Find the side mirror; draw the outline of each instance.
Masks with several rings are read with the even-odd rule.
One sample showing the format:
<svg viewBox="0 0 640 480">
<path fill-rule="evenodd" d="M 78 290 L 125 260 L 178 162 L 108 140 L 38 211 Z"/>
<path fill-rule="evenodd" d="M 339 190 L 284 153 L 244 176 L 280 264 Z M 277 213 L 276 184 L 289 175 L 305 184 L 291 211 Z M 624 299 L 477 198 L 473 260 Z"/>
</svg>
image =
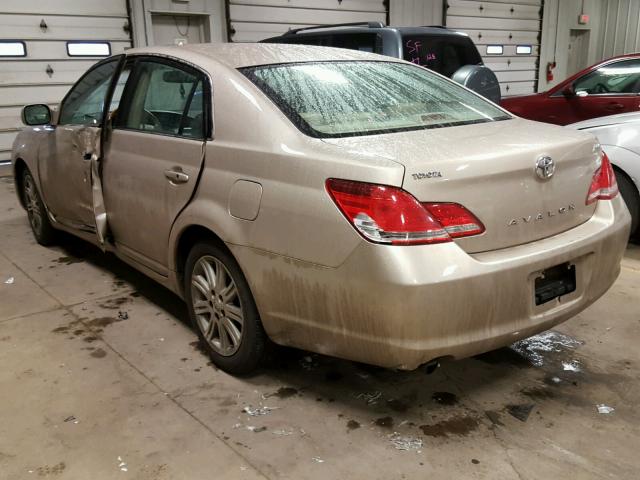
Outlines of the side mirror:
<svg viewBox="0 0 640 480">
<path fill-rule="evenodd" d="M 573 85 L 568 85 L 562 90 L 562 94 L 566 97 L 572 97 L 576 96 L 576 93 L 574 88 Z"/>
<path fill-rule="evenodd" d="M 22 111 L 22 122 L 29 126 L 45 125 L 51 123 L 51 112 L 48 106 L 44 104 L 32 104 L 24 107 Z"/>
</svg>

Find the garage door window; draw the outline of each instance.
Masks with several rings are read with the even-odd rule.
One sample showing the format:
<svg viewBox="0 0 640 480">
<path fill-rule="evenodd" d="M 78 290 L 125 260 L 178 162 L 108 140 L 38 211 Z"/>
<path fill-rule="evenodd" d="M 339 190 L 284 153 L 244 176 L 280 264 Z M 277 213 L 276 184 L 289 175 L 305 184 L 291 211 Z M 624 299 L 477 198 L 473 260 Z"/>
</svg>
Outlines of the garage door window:
<svg viewBox="0 0 640 480">
<path fill-rule="evenodd" d="M 0 57 L 26 57 L 26 46 L 24 42 L 20 41 L 0 41 Z"/>
<path fill-rule="evenodd" d="M 124 105 L 122 116 L 118 115 L 117 127 L 159 134 L 177 135 L 192 138 L 202 138 L 203 126 L 203 87 L 202 76 L 194 72 L 189 72 L 168 64 L 150 61 L 141 61 L 136 64 L 133 82 L 134 87 L 132 91 L 126 93 L 126 97 L 121 101 Z"/>
<path fill-rule="evenodd" d="M 118 60 L 114 60 L 102 64 L 90 71 L 81 78 L 67 95 L 63 101 L 60 115 L 59 124 L 75 124 L 73 125 L 86 124 L 97 126 L 101 124 L 106 95 L 114 73 L 118 65 Z"/>
<path fill-rule="evenodd" d="M 71 57 L 94 57 L 107 56 L 111 55 L 111 50 L 109 42 L 73 42 L 67 42 L 67 54 Z"/>
</svg>

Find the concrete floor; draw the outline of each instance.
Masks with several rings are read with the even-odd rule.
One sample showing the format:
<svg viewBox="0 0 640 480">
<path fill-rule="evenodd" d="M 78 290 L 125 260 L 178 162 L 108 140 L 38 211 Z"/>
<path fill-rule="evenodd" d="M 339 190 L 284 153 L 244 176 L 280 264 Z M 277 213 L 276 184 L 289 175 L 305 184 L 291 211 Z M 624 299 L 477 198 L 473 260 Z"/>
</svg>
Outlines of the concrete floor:
<svg viewBox="0 0 640 480">
<path fill-rule="evenodd" d="M 256 478 L 309 479 L 489 478 L 493 479 L 638 478 L 640 439 L 640 348 L 640 247 L 629 248 L 619 280 L 602 300 L 552 333 L 514 349 L 504 349 L 476 358 L 447 363 L 430 377 L 418 372 L 394 372 L 287 349 L 276 363 L 252 378 L 237 379 L 215 369 L 197 348 L 196 335 L 185 325 L 186 310 L 177 298 L 124 264 L 79 241 L 67 237 L 61 247 L 43 248 L 33 242 L 24 211 L 17 204 L 9 178 L 0 181 L 0 479 L 46 478 L 67 479 L 217 479 Z M 250 416 L 243 408 L 270 407 L 266 415 Z M 598 413 L 597 403 L 616 408 L 611 414 Z"/>
</svg>

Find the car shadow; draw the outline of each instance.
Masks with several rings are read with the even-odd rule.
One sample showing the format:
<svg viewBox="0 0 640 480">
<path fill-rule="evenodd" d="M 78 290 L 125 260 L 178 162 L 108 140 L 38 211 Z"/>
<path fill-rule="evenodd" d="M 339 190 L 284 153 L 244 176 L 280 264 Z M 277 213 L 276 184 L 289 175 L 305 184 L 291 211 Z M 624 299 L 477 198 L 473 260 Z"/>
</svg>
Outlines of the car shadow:
<svg viewBox="0 0 640 480">
<path fill-rule="evenodd" d="M 108 271 L 114 275 L 117 282 L 123 282 L 131 287 L 136 293 L 167 313 L 183 322 L 185 325 L 189 325 L 187 309 L 184 303 L 177 295 L 127 264 L 111 253 L 104 253 L 97 247 L 79 238 L 64 232 L 60 232 L 59 248 L 72 262 L 81 261 L 87 262 L 98 268 Z"/>
</svg>

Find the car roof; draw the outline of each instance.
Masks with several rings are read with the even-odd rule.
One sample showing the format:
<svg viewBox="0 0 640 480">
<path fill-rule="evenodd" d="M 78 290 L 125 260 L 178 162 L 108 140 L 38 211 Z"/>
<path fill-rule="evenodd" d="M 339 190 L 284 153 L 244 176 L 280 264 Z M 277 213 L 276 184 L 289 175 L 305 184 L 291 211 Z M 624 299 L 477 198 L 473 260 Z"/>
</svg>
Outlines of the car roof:
<svg viewBox="0 0 640 480">
<path fill-rule="evenodd" d="M 262 65 L 304 62 L 327 61 L 365 60 L 392 62 L 403 62 L 402 60 L 371 53 L 345 49 L 304 45 L 259 43 L 209 43 L 205 44 L 188 44 L 181 46 L 160 46 L 130 49 L 126 51 L 127 55 L 151 54 L 171 57 L 183 60 L 206 69 L 208 64 L 221 64 L 231 68 L 237 68 Z"/>
<path fill-rule="evenodd" d="M 626 53 L 628 54 L 624 54 L 608 58 L 601 61 L 593 65 L 592 66 L 592 67 L 605 64 L 610 62 L 613 61 L 623 59 L 636 58 L 640 57 L 640 53 Z"/>
<path fill-rule="evenodd" d="M 299 30 L 293 30 L 272 38 L 290 37 L 299 36 L 319 36 L 337 33 L 363 33 L 370 32 L 374 33 L 381 30 L 391 30 L 399 32 L 402 35 L 426 35 L 439 36 L 446 35 L 469 36 L 465 33 L 439 26 L 400 27 L 392 26 L 369 26 L 363 25 L 359 26 L 355 25 L 351 26 L 339 25 L 319 25 L 316 27 Z"/>
<path fill-rule="evenodd" d="M 394 28 L 404 35 L 435 35 L 433 36 L 441 35 L 462 36 L 469 37 L 466 33 L 459 31 L 453 30 L 445 27 L 433 26 L 426 26 L 422 27 L 390 27 Z"/>
</svg>

